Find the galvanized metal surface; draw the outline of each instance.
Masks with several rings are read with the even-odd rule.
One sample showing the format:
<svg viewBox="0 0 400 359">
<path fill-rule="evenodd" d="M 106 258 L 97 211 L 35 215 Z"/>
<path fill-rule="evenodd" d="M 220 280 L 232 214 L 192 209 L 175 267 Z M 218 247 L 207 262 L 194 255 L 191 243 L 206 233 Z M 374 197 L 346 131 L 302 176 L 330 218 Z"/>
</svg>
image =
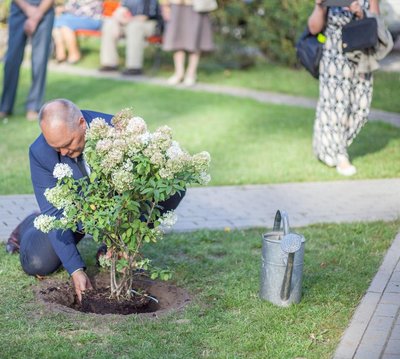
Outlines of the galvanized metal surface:
<svg viewBox="0 0 400 359">
<path fill-rule="evenodd" d="M 261 266 L 260 283 L 260 297 L 278 306 L 288 306 L 294 303 L 299 303 L 301 299 L 303 270 L 305 242 L 304 237 L 298 234 L 290 232 L 288 217 L 287 213 L 283 211 L 278 211 L 275 217 L 274 226 L 274 231 L 263 235 Z M 285 251 L 282 249 L 282 242 Z M 281 228 L 282 223 L 282 230 L 276 230 Z"/>
</svg>

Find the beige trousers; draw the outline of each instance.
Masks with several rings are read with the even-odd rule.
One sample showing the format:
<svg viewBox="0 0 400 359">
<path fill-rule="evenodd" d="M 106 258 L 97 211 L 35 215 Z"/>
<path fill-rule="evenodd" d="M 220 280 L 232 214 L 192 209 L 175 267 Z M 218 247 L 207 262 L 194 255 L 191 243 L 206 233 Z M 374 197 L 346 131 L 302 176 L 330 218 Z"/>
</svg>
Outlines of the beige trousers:
<svg viewBox="0 0 400 359">
<path fill-rule="evenodd" d="M 127 69 L 142 69 L 143 65 L 144 49 L 147 43 L 145 38 L 152 35 L 155 33 L 156 25 L 156 21 L 152 20 L 145 21 L 131 20 L 127 25 L 122 25 L 115 19 L 113 17 L 104 19 L 102 27 L 102 31 L 100 57 L 100 62 L 101 66 L 119 66 L 119 59 L 117 49 L 118 41 L 120 37 L 124 36 L 126 40 L 126 57 L 125 65 Z"/>
</svg>

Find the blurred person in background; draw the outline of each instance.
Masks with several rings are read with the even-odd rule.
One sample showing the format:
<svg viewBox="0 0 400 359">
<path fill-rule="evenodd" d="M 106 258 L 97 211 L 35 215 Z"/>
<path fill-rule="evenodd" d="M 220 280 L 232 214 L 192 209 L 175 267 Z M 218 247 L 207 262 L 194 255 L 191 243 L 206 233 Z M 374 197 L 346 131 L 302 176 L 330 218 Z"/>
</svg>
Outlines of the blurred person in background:
<svg viewBox="0 0 400 359">
<path fill-rule="evenodd" d="M 71 64 L 75 64 L 80 60 L 81 56 L 79 45 L 75 31 L 78 29 L 93 30 L 97 30 L 101 28 L 102 5 L 102 0 L 67 0 L 65 5 L 55 7 L 57 15 L 54 22 L 54 27 L 52 33 L 54 41 L 56 61 L 60 63 L 66 61 Z"/>
<path fill-rule="evenodd" d="M 330 167 L 336 167 L 338 173 L 345 176 L 353 176 L 356 172 L 356 167 L 351 164 L 347 150 L 350 145 L 363 126 L 367 121 L 371 106 L 373 82 L 372 73 L 359 73 L 356 63 L 350 60 L 342 50 L 342 28 L 354 18 L 361 19 L 366 15 L 366 10 L 373 14 L 379 14 L 378 0 L 357 0 L 352 2 L 349 7 L 325 7 L 322 0 L 316 0 L 314 9 L 308 20 L 308 24 L 311 34 L 324 33 L 326 39 L 320 64 L 319 87 L 319 99 L 316 112 L 316 118 L 314 126 L 313 149 L 316 157 Z"/>
<path fill-rule="evenodd" d="M 102 28 L 102 32 L 100 56 L 100 71 L 118 71 L 119 59 L 117 48 L 118 42 L 121 37 L 125 36 L 126 41 L 125 52 L 125 68 L 121 73 L 125 75 L 141 75 L 143 71 L 144 50 L 146 45 L 146 38 L 155 34 L 161 17 L 158 0 L 123 0 L 120 7 L 116 9 L 111 17 L 105 19 Z"/>
<path fill-rule="evenodd" d="M 8 48 L 5 57 L 4 66 L 3 87 L 0 105 L 0 118 L 5 118 L 13 113 L 16 96 L 19 77 L 20 67 L 22 63 L 25 49 L 28 40 L 29 38 L 32 46 L 31 61 L 32 81 L 25 107 L 26 109 L 26 118 L 29 120 L 37 120 L 38 116 L 38 112 L 43 103 L 45 89 L 47 69 L 47 64 L 50 52 L 51 42 L 51 34 L 54 18 L 54 10 L 53 6 L 54 0 L 13 0 L 11 4 L 10 13 L 8 20 Z"/>
<path fill-rule="evenodd" d="M 166 23 L 165 33 L 163 39 L 163 51 L 174 51 L 173 57 L 175 70 L 173 75 L 168 80 L 169 85 L 176 85 L 183 81 L 184 86 L 192 86 L 196 83 L 198 63 L 202 52 L 211 52 L 214 48 L 211 24 L 208 13 L 200 13 L 194 11 L 191 0 L 166 0 L 161 1 L 163 18 Z M 185 72 L 185 68 L 186 52 L 188 55 L 188 65 Z"/>
</svg>

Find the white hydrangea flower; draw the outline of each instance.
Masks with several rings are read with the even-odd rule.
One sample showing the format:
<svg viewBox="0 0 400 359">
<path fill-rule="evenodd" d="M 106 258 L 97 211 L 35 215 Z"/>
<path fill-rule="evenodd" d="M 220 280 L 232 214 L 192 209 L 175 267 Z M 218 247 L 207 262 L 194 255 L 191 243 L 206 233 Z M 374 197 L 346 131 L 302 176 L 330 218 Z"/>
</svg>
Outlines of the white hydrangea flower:
<svg viewBox="0 0 400 359">
<path fill-rule="evenodd" d="M 160 225 L 161 225 L 166 228 L 170 228 L 171 227 L 175 224 L 177 220 L 177 216 L 175 212 L 172 210 L 163 214 L 163 216 L 159 219 Z"/>
<path fill-rule="evenodd" d="M 171 146 L 172 142 L 172 130 L 167 126 L 162 126 L 157 129 L 153 134 L 151 140 L 151 145 L 155 147 L 160 150 L 165 151 Z"/>
<path fill-rule="evenodd" d="M 63 226 L 66 226 L 68 223 L 69 222 L 67 218 L 66 217 L 62 217 L 61 219 L 60 217 L 60 221 Z"/>
<path fill-rule="evenodd" d="M 161 166 L 163 165 L 165 161 L 164 162 L 164 157 L 161 152 L 156 152 L 152 154 L 150 158 L 150 162 L 155 165 Z"/>
<path fill-rule="evenodd" d="M 105 173 L 109 173 L 123 160 L 123 156 L 124 154 L 120 149 L 116 148 L 112 148 L 103 158 L 101 163 L 103 172 Z"/>
<path fill-rule="evenodd" d="M 41 215 L 40 215 L 34 219 L 34 226 L 39 230 L 45 233 L 47 233 L 54 229 L 54 222 L 56 219 L 56 217 L 43 214 Z"/>
<path fill-rule="evenodd" d="M 107 135 L 109 128 L 110 127 L 103 118 L 98 117 L 92 120 L 87 130 L 85 135 L 86 139 L 90 139 L 103 138 Z"/>
<path fill-rule="evenodd" d="M 109 139 L 105 138 L 107 139 L 102 139 L 97 142 L 96 147 L 96 151 L 98 151 L 102 153 L 106 153 L 109 151 L 110 151 L 113 146 L 113 142 Z"/>
<path fill-rule="evenodd" d="M 173 178 L 173 174 L 170 169 L 165 168 L 161 168 L 159 171 L 159 174 L 161 178 L 167 179 L 171 179 Z"/>
<path fill-rule="evenodd" d="M 199 184 L 203 185 L 207 185 L 210 181 L 211 180 L 211 176 L 207 173 L 205 172 L 201 172 L 199 178 Z"/>
<path fill-rule="evenodd" d="M 72 204 L 71 198 L 69 197 L 64 188 L 65 187 L 59 186 L 58 185 L 52 188 L 47 188 L 44 193 L 44 195 L 48 202 L 52 204 L 58 209 L 64 208 Z"/>
<path fill-rule="evenodd" d="M 61 163 L 57 163 L 54 168 L 53 172 L 53 176 L 57 179 L 59 180 L 65 177 L 72 177 L 73 173 L 72 168 L 67 164 Z"/>
<path fill-rule="evenodd" d="M 211 157 L 209 153 L 205 151 L 203 151 L 194 155 L 193 154 L 192 161 L 193 165 L 197 171 L 202 172 L 206 172 L 209 166 L 211 159 Z"/>
<path fill-rule="evenodd" d="M 126 131 L 129 133 L 142 134 L 147 132 L 147 126 L 144 120 L 140 117 L 134 116 L 136 117 L 130 118 L 126 127 Z"/>
<path fill-rule="evenodd" d="M 112 176 L 112 182 L 115 187 L 116 190 L 121 193 L 125 191 L 130 189 L 132 184 L 132 173 L 128 172 L 123 169 L 120 169 L 112 173 L 111 178 Z"/>
<path fill-rule="evenodd" d="M 178 142 L 174 141 L 173 140 L 171 146 L 167 149 L 166 154 L 168 158 L 173 159 L 177 158 L 183 155 L 184 153 L 180 146 Z"/>
<path fill-rule="evenodd" d="M 126 171 L 131 172 L 133 169 L 133 162 L 128 158 L 122 165 L 122 169 Z"/>
<path fill-rule="evenodd" d="M 152 134 L 148 132 L 145 132 L 145 133 L 139 136 L 138 138 L 141 143 L 145 145 L 149 145 L 148 144 L 152 139 Z"/>
</svg>

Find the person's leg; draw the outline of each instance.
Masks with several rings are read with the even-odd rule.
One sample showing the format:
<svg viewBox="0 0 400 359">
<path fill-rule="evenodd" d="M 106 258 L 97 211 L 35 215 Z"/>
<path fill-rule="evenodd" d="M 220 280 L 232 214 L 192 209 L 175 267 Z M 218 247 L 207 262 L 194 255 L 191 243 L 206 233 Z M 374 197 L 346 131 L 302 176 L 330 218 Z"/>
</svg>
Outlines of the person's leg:
<svg viewBox="0 0 400 359">
<path fill-rule="evenodd" d="M 200 57 L 200 52 L 194 52 L 189 54 L 188 66 L 186 72 L 185 76 L 184 83 L 187 86 L 192 86 L 195 84 L 197 75 L 197 70 Z"/>
<path fill-rule="evenodd" d="M 6 246 L 6 252 L 10 254 L 18 253 L 20 249 L 20 243 L 21 233 L 24 233 L 31 225 L 34 219 L 39 213 L 40 212 L 35 212 L 25 218 L 13 231 L 10 235 L 7 241 Z"/>
<path fill-rule="evenodd" d="M 126 68 L 128 69 L 141 70 L 143 67 L 144 49 L 146 45 L 145 38 L 155 33 L 156 23 L 155 21 L 136 21 L 134 20 L 129 22 L 126 28 Z"/>
<path fill-rule="evenodd" d="M 81 54 L 77 38 L 75 32 L 75 31 L 70 28 L 66 27 L 61 27 L 61 31 L 66 47 L 68 55 L 68 62 L 72 64 L 77 62 L 81 59 Z"/>
<path fill-rule="evenodd" d="M 32 38 L 32 83 L 27 100 L 26 106 L 27 112 L 31 111 L 38 112 L 42 106 L 45 90 L 47 69 L 47 65 L 50 53 L 51 43 L 51 36 L 54 18 L 54 10 L 49 10 L 44 16 Z"/>
<path fill-rule="evenodd" d="M 52 273 L 60 267 L 61 263 L 53 249 L 51 243 L 46 234 L 36 229 L 33 223 L 37 215 L 38 214 L 32 214 L 25 219 L 17 228 L 18 233 L 17 237 L 20 243 L 20 260 L 22 268 L 27 274 L 43 276 Z"/>
<path fill-rule="evenodd" d="M 184 51 L 176 51 L 173 56 L 175 71 L 173 76 L 168 79 L 168 83 L 171 85 L 175 85 L 181 82 L 184 76 L 185 59 L 186 55 Z"/>
<path fill-rule="evenodd" d="M 43 276 L 50 274 L 57 270 L 61 265 L 61 261 L 55 252 L 52 246 L 47 234 L 40 231 L 35 228 L 33 222 L 37 215 L 38 214 L 32 214 L 25 219 L 18 227 L 18 235 L 20 243 L 20 260 L 22 268 L 27 274 Z M 76 233 L 74 238 L 77 244 L 85 235 Z"/>
<path fill-rule="evenodd" d="M 101 38 L 100 61 L 100 65 L 104 68 L 117 68 L 118 66 L 119 59 L 117 50 L 118 40 L 121 35 L 121 28 L 119 24 L 114 18 L 109 18 L 104 20 L 101 32 Z"/>
<path fill-rule="evenodd" d="M 8 28 L 9 31 L 8 46 L 7 52 L 5 58 L 3 84 L 3 89 L 0 106 L 0 112 L 3 114 L 11 114 L 13 111 L 16 95 L 20 68 L 23 58 L 27 38 L 24 32 L 23 27 L 26 17 L 16 4 L 14 2 L 11 4 Z"/>
<path fill-rule="evenodd" d="M 66 60 L 66 50 L 64 42 L 60 28 L 54 28 L 52 32 L 53 42 L 54 40 L 55 53 L 55 57 L 58 62 L 62 62 Z"/>
</svg>

